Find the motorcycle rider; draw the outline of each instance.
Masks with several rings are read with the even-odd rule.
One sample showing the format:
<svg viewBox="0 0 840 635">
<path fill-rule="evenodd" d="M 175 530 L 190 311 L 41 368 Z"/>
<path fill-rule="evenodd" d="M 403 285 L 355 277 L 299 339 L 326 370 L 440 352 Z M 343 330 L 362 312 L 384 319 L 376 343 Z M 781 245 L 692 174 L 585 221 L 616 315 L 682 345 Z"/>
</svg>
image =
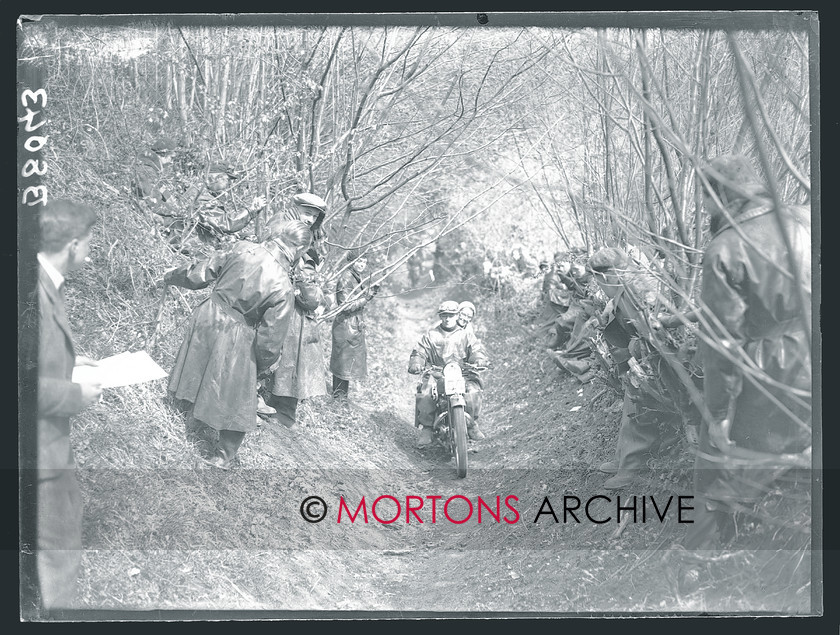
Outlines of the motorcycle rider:
<svg viewBox="0 0 840 635">
<path fill-rule="evenodd" d="M 458 302 L 446 301 L 439 306 L 438 312 L 441 322 L 425 334 L 414 347 L 409 360 L 408 373 L 421 374 L 427 365 L 442 366 L 453 361 L 462 365 L 466 362 L 485 367 L 489 361 L 483 346 L 471 329 L 458 328 Z M 415 423 L 421 428 L 418 438 L 418 447 L 428 446 L 433 441 L 433 428 L 437 407 L 437 395 L 442 393 L 444 389 L 442 372 L 433 371 L 418 383 L 416 398 Z M 486 438 L 477 423 L 481 408 L 483 384 L 476 371 L 464 368 L 466 412 L 471 416 L 468 427 L 469 438 L 475 440 Z"/>
</svg>

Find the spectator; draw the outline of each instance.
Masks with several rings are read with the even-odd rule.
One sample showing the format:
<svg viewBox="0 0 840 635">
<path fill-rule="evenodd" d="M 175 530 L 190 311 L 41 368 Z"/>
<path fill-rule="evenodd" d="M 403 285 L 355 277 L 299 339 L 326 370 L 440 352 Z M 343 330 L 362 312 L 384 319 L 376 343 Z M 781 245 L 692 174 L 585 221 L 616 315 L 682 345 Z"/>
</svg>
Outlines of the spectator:
<svg viewBox="0 0 840 635">
<path fill-rule="evenodd" d="M 604 248 L 595 253 L 589 260 L 588 265 L 596 281 L 610 301 L 603 317 L 605 324 L 604 337 L 613 348 L 612 356 L 618 366 L 624 388 L 624 403 L 614 460 L 602 464 L 599 469 L 604 472 L 615 474 L 602 485 L 606 489 L 622 489 L 630 485 L 641 472 L 647 468 L 647 460 L 661 443 L 660 423 L 673 424 L 675 417 L 649 394 L 636 386 L 646 379 L 639 375 L 642 363 L 655 373 L 669 372 L 665 363 L 651 344 L 647 313 L 652 309 L 656 297 L 651 282 L 634 266 L 625 252 L 617 248 Z"/>
<path fill-rule="evenodd" d="M 80 365 L 97 365 L 94 361 L 76 354 L 64 302 L 64 278 L 67 273 L 82 267 L 87 260 L 96 213 L 86 205 L 55 198 L 43 208 L 40 216 L 41 242 L 37 256 L 39 263 L 38 303 L 39 309 L 37 461 L 37 493 L 36 562 L 42 606 L 47 610 L 71 607 L 76 600 L 78 575 L 82 553 L 82 498 L 75 472 L 75 463 L 70 434 L 70 419 L 101 397 L 101 385 L 72 382 L 73 367 Z"/>
<path fill-rule="evenodd" d="M 191 254 L 202 253 L 208 248 L 217 248 L 249 235 L 243 232 L 266 203 L 265 196 L 256 196 L 248 207 L 233 196 L 230 186 L 243 175 L 228 163 L 216 162 L 208 166 L 203 186 L 192 186 L 184 196 L 190 208 L 181 212 L 179 217 L 170 222 L 170 243 Z"/>
<path fill-rule="evenodd" d="M 332 325 L 332 346 L 330 368 L 333 375 L 333 396 L 340 399 L 348 397 L 350 379 L 359 380 L 367 375 L 367 349 L 366 345 L 364 311 L 367 304 L 379 291 L 379 285 L 370 286 L 369 281 L 362 278 L 367 266 L 367 257 L 357 249 L 349 249 L 345 258 L 351 266 L 340 276 L 336 289 L 336 302 L 341 308 Z"/>
<path fill-rule="evenodd" d="M 544 308 L 540 319 L 541 321 L 539 329 L 541 333 L 547 333 L 546 345 L 551 349 L 560 348 L 568 337 L 571 325 L 563 326 L 561 318 L 569 309 L 572 299 L 571 287 L 574 283 L 569 275 L 571 267 L 566 252 L 557 251 L 554 257 L 554 265 L 552 269 L 545 277 L 543 283 L 543 290 Z"/>
<path fill-rule="evenodd" d="M 294 307 L 294 292 L 289 276 L 297 260 L 311 246 L 311 232 L 306 223 L 279 218 L 268 224 L 268 235 L 261 245 L 240 240 L 231 250 L 167 272 L 164 282 L 190 289 L 201 289 L 216 281 L 212 294 L 194 310 L 170 377 L 168 388 L 173 397 L 191 404 L 193 418 L 218 431 L 218 444 L 209 465 L 227 470 L 231 468 L 245 434 L 255 428 L 257 397 L 255 389 L 257 378 L 269 375 L 278 367 Z"/>
<path fill-rule="evenodd" d="M 285 213 L 286 220 L 299 220 L 305 223 L 312 232 L 316 242 L 298 260 L 292 271 L 295 294 L 294 308 L 279 364 L 268 382 L 267 391 L 267 405 L 276 410 L 274 419 L 288 428 L 295 427 L 297 407 L 300 400 L 327 394 L 323 355 L 317 318 L 331 303 L 320 286 L 318 270 L 321 260 L 319 248 L 323 222 L 326 212 L 326 202 L 319 196 L 309 193 L 299 193 L 292 198 L 292 208 Z"/>
<path fill-rule="evenodd" d="M 137 157 L 132 185 L 136 196 L 140 199 L 148 202 L 154 212 L 157 206 L 171 201 L 173 194 L 170 188 L 164 183 L 167 166 L 171 165 L 177 146 L 176 142 L 169 137 L 163 137 L 155 142 L 150 149 L 144 151 Z"/>
<path fill-rule="evenodd" d="M 732 527 L 732 507 L 737 503 L 757 501 L 785 470 L 738 466 L 730 457 L 744 451 L 774 454 L 799 453 L 809 458 L 811 439 L 811 373 L 809 328 L 811 321 L 811 241 L 809 209 L 785 205 L 778 209 L 744 155 L 725 155 L 715 159 L 702 171 L 712 189 L 704 189 L 704 202 L 714 234 L 704 256 L 701 301 L 704 328 L 715 345 L 702 344 L 705 401 L 712 419 L 700 427 L 700 451 L 695 464 L 696 518 L 684 543 L 688 549 L 716 549 Z M 791 265 L 796 267 L 801 288 L 797 288 Z M 746 372 L 745 358 L 756 372 Z"/>
<path fill-rule="evenodd" d="M 412 253 L 407 262 L 410 283 L 412 288 L 417 288 L 419 285 L 424 275 L 423 261 L 424 259 L 424 253 L 422 248 L 419 248 Z"/>
</svg>

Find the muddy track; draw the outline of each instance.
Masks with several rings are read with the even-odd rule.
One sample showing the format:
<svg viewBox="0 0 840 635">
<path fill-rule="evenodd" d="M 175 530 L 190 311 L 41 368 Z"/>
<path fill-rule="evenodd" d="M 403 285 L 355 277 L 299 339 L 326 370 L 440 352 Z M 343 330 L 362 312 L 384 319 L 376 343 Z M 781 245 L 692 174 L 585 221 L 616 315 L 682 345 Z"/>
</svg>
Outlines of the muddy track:
<svg viewBox="0 0 840 635">
<path fill-rule="evenodd" d="M 567 494 L 585 499 L 601 494 L 605 476 L 594 467 L 613 455 L 621 401 L 595 381 L 584 386 L 556 369 L 526 325 L 534 319 L 510 304 L 477 301 L 476 331 L 486 345 L 493 365 L 486 375 L 482 428 L 488 438 L 469 444 L 469 475 L 458 480 L 453 461 L 442 448 L 416 449 L 413 418 L 416 377 L 407 373 L 408 356 L 420 334 L 435 324 L 435 310 L 448 290 L 432 289 L 371 303 L 368 322 L 369 376 L 362 382 L 352 382 L 348 405 L 321 396 L 301 403 L 296 430 L 266 424 L 245 438 L 238 469 L 224 473 L 200 466 L 214 439 L 189 428 L 151 392 L 146 400 L 117 400 L 80 418 L 80 478 L 86 498 L 83 596 L 90 608 L 180 608 L 444 612 L 536 612 L 701 610 L 713 596 L 685 601 L 675 596 L 672 569 L 663 560 L 663 549 L 680 537 L 685 528 L 675 523 L 631 525 L 618 536 L 616 523 L 567 522 L 560 506 Z M 661 479 L 662 471 L 636 494 L 684 494 L 691 491 L 688 479 Z M 324 522 L 308 523 L 301 518 L 300 502 L 310 496 L 321 496 L 330 506 Z M 733 609 L 741 607 L 725 585 L 713 590 Z M 538 513 L 545 496 L 553 503 L 559 522 Z M 369 517 L 350 522 L 347 513 L 356 511 L 364 496 Z M 408 497 L 424 506 L 405 521 Z M 373 500 L 386 495 L 378 509 L 381 523 L 372 516 Z M 328 360 L 329 330 L 325 324 L 321 332 Z M 348 504 L 341 523 L 337 523 L 342 496 Z M 150 449 L 139 462 L 136 448 Z M 447 511 L 442 502 L 456 496 Z M 430 505 L 436 495 L 436 519 Z"/>
<path fill-rule="evenodd" d="M 559 462 L 540 454 L 540 432 L 526 411 L 511 411 L 509 388 L 489 376 L 482 427 L 488 439 L 470 443 L 468 478 L 458 480 L 453 461 L 442 448 L 417 449 L 413 425 L 414 391 L 417 379 L 405 371 L 412 344 L 435 322 L 434 309 L 443 297 L 440 290 L 410 294 L 395 301 L 388 331 L 368 334 L 370 375 L 361 385 L 351 385 L 351 403 L 342 411 L 338 430 L 325 430 L 317 421 L 318 402 L 311 404 L 313 412 L 300 431 L 264 431 L 259 443 L 280 462 L 302 471 L 303 479 L 297 483 L 302 496 L 307 487 L 332 502 L 344 496 L 354 509 L 364 495 L 369 510 L 373 500 L 386 494 L 401 502 L 401 516 L 391 524 L 348 522 L 346 516 L 339 527 L 331 514 L 327 522 L 315 526 L 311 547 L 328 547 L 335 570 L 345 570 L 345 562 L 363 552 L 370 575 L 332 576 L 330 597 L 372 593 L 376 599 L 368 607 L 382 610 L 443 611 L 488 610 L 570 610 L 558 600 L 568 596 L 573 584 L 546 592 L 544 580 L 536 573 L 550 565 L 554 571 L 566 571 L 588 556 L 592 546 L 591 527 L 577 528 L 577 540 L 560 534 L 553 525 L 529 526 L 535 503 L 557 485 Z M 477 509 L 479 496 L 490 506 L 483 509 L 482 524 L 476 524 L 477 510 L 469 523 L 448 522 L 438 504 L 455 495 L 468 499 Z M 454 520 L 464 519 L 470 511 L 464 499 L 456 499 L 448 510 Z M 423 508 L 406 522 L 406 496 L 423 497 Z M 393 518 L 397 507 L 388 499 L 378 508 L 383 519 Z M 564 381 L 560 387 L 576 397 L 579 388 L 573 381 Z M 430 497 L 439 495 L 433 520 Z M 520 518 L 504 502 L 510 494 L 518 498 L 510 501 Z M 491 357 L 497 344 L 487 341 Z M 504 366 L 490 372 L 505 376 Z M 567 548 L 579 540 L 581 549 Z M 503 518 L 520 521 L 509 525 Z"/>
</svg>

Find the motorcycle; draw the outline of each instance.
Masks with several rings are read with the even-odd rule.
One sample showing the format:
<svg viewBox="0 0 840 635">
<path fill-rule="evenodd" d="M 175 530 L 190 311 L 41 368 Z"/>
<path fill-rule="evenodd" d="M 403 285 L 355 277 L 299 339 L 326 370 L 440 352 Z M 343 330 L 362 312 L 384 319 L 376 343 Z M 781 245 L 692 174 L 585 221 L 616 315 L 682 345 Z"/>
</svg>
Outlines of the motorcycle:
<svg viewBox="0 0 840 635">
<path fill-rule="evenodd" d="M 435 386 L 433 394 L 437 395 L 437 406 L 433 429 L 434 440 L 448 450 L 455 459 L 458 477 L 466 478 L 468 468 L 467 447 L 468 434 L 467 430 L 471 417 L 466 411 L 465 404 L 466 382 L 461 365 L 457 362 L 449 362 L 443 367 L 432 365 L 426 369 L 423 375 L 424 381 L 431 375 Z M 442 394 L 437 393 L 437 380 L 433 373 L 442 373 L 444 389 Z M 464 367 L 472 371 L 483 371 L 486 367 L 463 363 Z"/>
</svg>

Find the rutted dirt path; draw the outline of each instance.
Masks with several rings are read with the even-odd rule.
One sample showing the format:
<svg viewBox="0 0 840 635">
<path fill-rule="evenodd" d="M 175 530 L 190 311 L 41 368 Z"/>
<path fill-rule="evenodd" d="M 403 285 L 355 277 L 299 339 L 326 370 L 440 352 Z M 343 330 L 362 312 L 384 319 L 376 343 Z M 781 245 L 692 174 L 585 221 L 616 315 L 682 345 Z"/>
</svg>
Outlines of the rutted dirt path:
<svg viewBox="0 0 840 635">
<path fill-rule="evenodd" d="M 586 525 L 570 526 L 532 522 L 544 496 L 561 497 L 567 486 L 577 487 L 582 480 L 604 480 L 588 467 L 578 469 L 580 456 L 570 458 L 576 444 L 567 442 L 561 453 L 552 453 L 551 439 L 563 436 L 593 412 L 582 408 L 597 390 L 579 387 L 571 378 L 557 379 L 552 368 L 540 368 L 539 350 L 507 350 L 514 343 L 527 349 L 528 334 L 516 330 L 503 342 L 486 339 L 497 316 L 481 313 L 474 323 L 495 364 L 488 374 L 482 427 L 488 439 L 470 444 L 468 478 L 457 479 L 453 461 L 442 448 L 416 449 L 413 423 L 414 391 L 417 379 L 406 372 L 409 353 L 419 336 L 436 322 L 435 307 L 445 298 L 441 289 L 403 295 L 392 304 L 386 330 L 368 333 L 370 375 L 361 385 L 351 384 L 351 404 L 342 413 L 339 430 L 325 430 L 313 415 L 299 432 L 265 431 L 264 435 L 277 434 L 276 459 L 292 461 L 292 467 L 318 466 L 321 471 L 307 472 L 299 494 L 318 493 L 332 505 L 327 521 L 306 528 L 313 549 L 328 545 L 330 567 L 346 573 L 330 576 L 328 597 L 371 593 L 369 607 L 384 610 L 435 611 L 568 611 L 577 608 L 571 600 L 584 578 L 568 574 L 596 556 L 592 549 L 610 548 L 603 540 L 612 531 Z M 364 495 L 369 512 L 374 499 L 387 494 L 401 502 L 401 514 L 394 523 L 380 524 L 371 516 L 367 525 L 359 517 L 350 525 L 346 516 L 336 524 L 338 498 L 343 495 L 354 512 Z M 534 411 L 545 395 L 560 403 L 580 405 L 569 418 L 560 418 L 554 411 Z M 358 555 L 362 549 L 367 572 L 346 576 L 348 554 Z M 406 522 L 406 496 L 422 497 L 424 506 Z M 384 500 L 377 509 L 382 520 L 396 515 L 394 501 Z M 462 525 L 446 520 L 446 510 L 455 521 L 466 518 L 472 503 L 472 517 Z M 487 503 L 477 524 L 479 496 Z M 443 502 L 453 496 L 461 496 L 444 511 Z M 438 496 L 432 522 L 431 496 Z M 511 353 L 517 358 L 517 369 L 512 368 Z M 338 408 L 332 401 L 323 407 Z"/>
<path fill-rule="evenodd" d="M 90 608 L 180 608 L 306 610 L 561 612 L 632 610 L 699 610 L 676 602 L 657 549 L 674 540 L 674 524 L 629 527 L 620 539 L 614 539 L 615 524 L 563 522 L 562 501 L 566 493 L 584 499 L 599 493 L 605 476 L 593 468 L 613 454 L 620 402 L 596 382 L 584 386 L 558 372 L 525 325 L 531 320 L 509 306 L 463 297 L 456 290 L 430 289 L 370 303 L 368 324 L 369 375 L 364 382 L 352 382 L 349 405 L 322 396 L 301 404 L 296 429 L 265 425 L 245 438 L 239 468 L 225 474 L 199 465 L 209 440 L 187 429 L 177 416 L 161 422 L 160 404 L 139 413 L 131 400 L 92 413 L 81 425 L 96 425 L 95 416 L 103 419 L 98 445 L 78 452 L 86 504 L 83 594 Z M 474 325 L 493 363 L 486 375 L 482 427 L 488 438 L 470 444 L 468 478 L 458 480 L 453 461 L 442 448 L 416 449 L 413 416 L 416 377 L 407 373 L 408 356 L 419 335 L 436 323 L 435 309 L 443 299 L 473 299 L 479 308 Z M 311 525 L 300 517 L 301 500 L 317 494 L 330 505 L 325 521 Z M 373 519 L 371 505 L 381 495 L 400 501 L 400 516 L 385 525 Z M 134 462 L 130 449 L 148 443 L 153 428 L 156 456 L 154 464 Z M 337 522 L 341 496 L 354 512 L 364 496 L 369 516 Z M 421 497 L 424 506 L 413 516 L 406 522 L 406 497 Z M 550 497 L 559 523 L 546 514 L 534 523 L 544 497 Z M 376 510 L 383 520 L 396 516 L 395 502 L 385 499 Z M 328 360 L 329 331 L 327 325 L 320 327 Z M 479 496 L 486 504 L 478 524 Z M 443 501 L 458 496 L 445 511 Z M 436 498 L 434 523 L 430 496 Z"/>
</svg>

